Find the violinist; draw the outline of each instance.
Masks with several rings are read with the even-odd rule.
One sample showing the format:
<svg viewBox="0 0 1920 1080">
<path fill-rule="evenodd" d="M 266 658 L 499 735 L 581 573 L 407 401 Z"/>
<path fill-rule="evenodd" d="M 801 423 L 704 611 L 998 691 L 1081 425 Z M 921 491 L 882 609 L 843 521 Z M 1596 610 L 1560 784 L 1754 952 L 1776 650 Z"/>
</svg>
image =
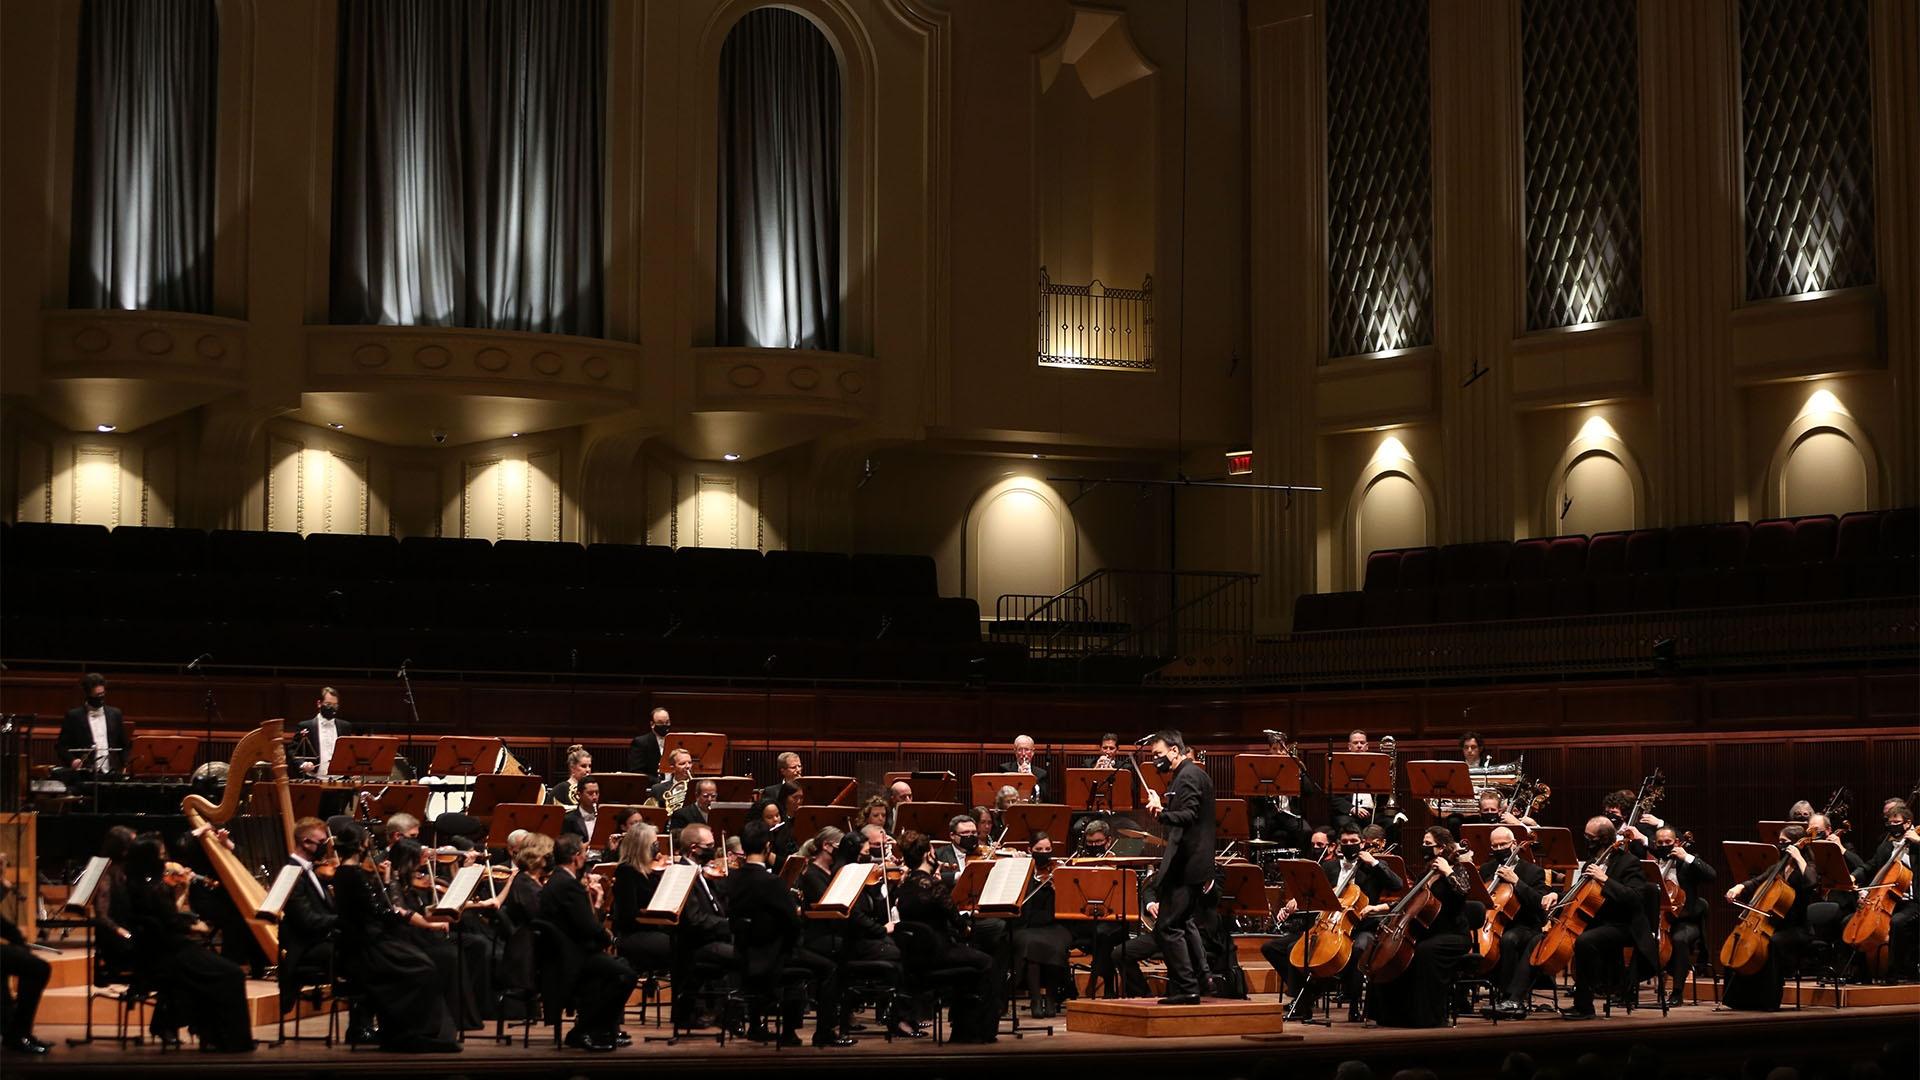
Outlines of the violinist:
<svg viewBox="0 0 1920 1080">
<path fill-rule="evenodd" d="M 286 862 L 301 869 L 301 877 L 287 897 L 280 917 L 279 936 L 282 953 L 278 970 L 279 992 L 282 1013 L 290 1012 L 297 1003 L 297 987 L 323 979 L 332 961 L 332 938 L 338 922 L 328 881 L 320 876 L 323 869 L 330 880 L 333 869 L 332 838 L 324 822 L 312 817 L 298 819 L 293 828 L 295 846 Z"/>
<path fill-rule="evenodd" d="M 1615 841 L 1627 835 L 1617 828 L 1611 815 L 1591 817 L 1583 829 L 1587 861 L 1585 877 L 1600 885 L 1601 905 L 1574 942 L 1574 985 L 1572 1006 L 1560 1010 L 1563 1019 L 1588 1021 L 1596 1016 L 1593 1004 L 1595 989 L 1618 984 L 1621 973 L 1623 950 L 1634 950 L 1636 970 L 1653 971 L 1657 966 L 1657 951 L 1647 913 L 1654 908 L 1649 893 L 1653 886 L 1645 880 L 1639 857 L 1625 843 L 1616 848 Z M 1546 903 L 1551 910 L 1560 896 L 1549 892 Z"/>
<path fill-rule="evenodd" d="M 426 853 L 417 840 L 402 838 L 388 847 L 387 893 L 395 909 L 405 914 L 404 925 L 395 931 L 410 939 L 433 963 L 446 999 L 447 1010 L 461 1029 L 481 1028 L 486 1018 L 480 1002 L 492 1003 L 491 942 L 480 934 L 451 937 L 452 922 L 447 914 L 437 911 L 435 885 L 416 879 L 416 872 L 422 868 Z"/>
<path fill-rule="evenodd" d="M 898 838 L 903 863 L 909 869 L 900 889 L 898 908 L 900 920 L 925 926 L 935 943 L 930 970 L 964 969 L 972 975 L 959 983 L 950 1011 L 952 1041 L 959 1043 L 991 1043 L 996 1041 L 998 1021 L 998 988 L 1005 983 L 1004 972 L 990 954 L 963 942 L 964 924 L 954 905 L 950 886 L 937 871 L 930 842 L 920 833 L 909 831 Z M 923 978 L 931 971 L 919 971 Z"/>
<path fill-rule="evenodd" d="M 600 812 L 600 781 L 590 775 L 580 778 L 575 790 L 576 800 L 574 808 L 565 814 L 561 828 L 561 835 L 574 835 L 580 838 L 583 844 L 590 844 Z"/>
<path fill-rule="evenodd" d="M 1795 892 L 1791 906 L 1772 932 L 1764 964 L 1749 975 L 1727 969 L 1722 1002 L 1729 1009 L 1771 1011 L 1779 1009 L 1787 976 L 1797 969 L 1813 940 L 1808 917 L 1808 907 L 1817 900 L 1818 872 L 1812 860 L 1802 851 L 1808 836 L 1805 826 L 1791 823 L 1780 831 L 1777 841 L 1782 860 L 1780 880 Z M 1734 886 L 1725 893 L 1729 902 L 1738 903 L 1742 897 L 1754 894 L 1773 876 L 1769 873 Z"/>
<path fill-rule="evenodd" d="M 853 861 L 877 868 L 845 919 L 808 919 L 802 935 L 802 945 L 814 954 L 837 959 L 843 984 L 848 963 L 877 963 L 889 965 L 897 987 L 901 955 L 892 938 L 897 921 L 894 912 L 895 887 L 887 879 L 885 856 L 887 840 L 884 830 L 871 825 L 852 835 L 831 826 L 823 828 L 813 841 L 811 859 L 800 880 L 799 890 L 804 906 L 816 905 L 825 893 L 837 868 Z M 912 1024 L 902 1016 L 893 1021 L 893 1035 L 904 1038 L 914 1038 Z M 843 1009 L 838 1021 L 840 1031 L 848 1030 L 850 1009 Z"/>
<path fill-rule="evenodd" d="M 1068 956 L 1073 944 L 1073 932 L 1056 918 L 1054 889 L 1052 883 L 1054 852 L 1052 838 L 1045 831 L 1035 831 L 1027 848 L 1032 861 L 1033 879 L 1011 932 L 1013 970 L 1022 977 L 1027 991 L 1030 1014 L 1037 1019 L 1050 1018 L 1058 1014 L 1058 1001 L 1068 983 Z"/>
<path fill-rule="evenodd" d="M 898 963 L 901 954 L 891 938 L 898 921 L 897 904 L 898 887 L 889 880 L 889 872 L 899 868 L 889 865 L 888 855 L 891 843 L 884 831 L 872 824 L 840 841 L 853 849 L 851 860 L 879 867 L 878 872 L 871 875 L 859 903 L 849 919 L 842 945 L 844 958 L 848 960 Z"/>
<path fill-rule="evenodd" d="M 1489 836 L 1490 858 L 1478 867 L 1481 879 L 1491 893 L 1506 883 L 1519 906 L 1498 937 L 1498 965 L 1492 976 L 1492 984 L 1499 998 L 1493 1009 L 1503 1019 L 1525 1019 L 1529 1003 L 1535 974 L 1528 961 L 1529 954 L 1546 921 L 1546 871 L 1527 860 L 1510 827 L 1499 826 Z"/>
<path fill-rule="evenodd" d="M 865 800 L 861 805 L 858 826 L 862 831 L 868 826 L 878 827 L 883 833 L 890 832 L 888 825 L 891 807 L 885 796 L 875 795 Z M 850 856 L 842 857 L 845 862 Z"/>
<path fill-rule="evenodd" d="M 776 856 L 767 823 L 750 819 L 741 832 L 743 864 L 728 885 L 731 915 L 742 929 L 733 946 L 742 959 L 741 977 L 747 986 L 773 989 L 783 1000 L 782 1027 L 777 1044 L 788 1048 L 802 1045 L 797 1033 L 808 1003 L 788 973 L 802 970 L 818 1001 L 818 1020 L 811 1043 L 816 1047 L 846 1047 L 854 1043 L 837 1032 L 840 1007 L 838 971 L 832 961 L 801 943 L 805 920 L 795 895 L 772 869 Z M 757 1029 L 749 1031 L 749 1039 L 765 1039 L 769 1033 Z"/>
<path fill-rule="evenodd" d="M 1422 836 L 1422 847 L 1429 864 L 1425 889 L 1440 906 L 1427 923 L 1412 919 L 1413 954 L 1410 966 L 1396 978 L 1369 983 L 1368 1014 L 1383 1026 L 1432 1028 L 1445 1026 L 1449 1020 L 1451 985 L 1455 969 L 1467 959 L 1472 947 L 1467 909 L 1474 867 L 1458 850 L 1452 835 L 1444 826 L 1432 826 Z"/>
<path fill-rule="evenodd" d="M 1855 871 L 1856 886 L 1869 885 L 1880 867 L 1888 865 L 1899 851 L 1899 862 L 1911 870 L 1920 855 L 1920 829 L 1916 829 L 1912 810 L 1906 800 L 1895 798 L 1884 801 L 1882 812 L 1885 825 L 1885 836 L 1861 869 Z M 1920 936 L 1920 902 L 1915 899 L 1913 889 L 1910 885 L 1894 895 L 1888 940 L 1892 964 L 1889 970 L 1914 974 Z"/>
<path fill-rule="evenodd" d="M 1669 1007 L 1680 1004 L 1696 950 L 1703 945 L 1705 921 L 1708 913 L 1707 893 L 1717 877 L 1715 869 L 1706 860 L 1697 858 L 1672 827 L 1664 825 L 1654 832 L 1652 853 L 1662 877 L 1663 902 L 1668 904 L 1668 930 L 1672 952 L 1667 969 Z M 1676 888 L 1684 896 L 1676 911 L 1667 899 Z"/>
<path fill-rule="evenodd" d="M 949 891 L 969 863 L 988 857 L 981 850 L 983 837 L 979 822 L 968 814 L 959 814 L 949 820 L 949 845 L 939 851 L 936 857 L 937 874 Z M 999 959 L 1007 937 L 1007 919 L 972 920 L 972 930 L 967 943 Z"/>
<path fill-rule="evenodd" d="M 627 1039 L 618 1027 L 624 1007 L 638 979 L 629 964 L 605 951 L 612 941 L 597 912 L 599 892 L 597 879 L 585 880 L 586 849 L 576 836 L 562 836 L 555 841 L 553 855 L 554 868 L 540 896 L 540 918 L 555 928 L 557 954 L 546 959 L 559 965 L 557 984 L 569 988 L 568 1001 L 575 1009 L 577 1022 L 565 1040 L 569 1046 L 596 1052 L 610 1052 Z"/>
<path fill-rule="evenodd" d="M 1021 800 L 1017 789 L 1010 785 L 1001 787 L 996 794 L 992 815 L 993 823 L 989 846 L 998 847 L 1004 840 L 1009 824 L 1006 817 L 1006 811 Z"/>
<path fill-rule="evenodd" d="M 157 992 L 149 1032 L 164 1045 L 178 1045 L 178 1029 L 183 1023 L 199 1037 L 203 1050 L 250 1053 L 255 1047 L 246 1001 L 245 970 L 229 959 L 216 956 L 197 940 L 206 934 L 206 925 L 191 906 L 219 891 L 207 887 L 208 881 L 168 860 L 167 847 L 157 835 L 148 833 L 137 838 L 126 858 L 129 905 L 127 924 L 132 932 L 135 976 Z"/>
<path fill-rule="evenodd" d="M 410 931 L 412 913 L 394 903 L 387 890 L 392 863 L 374 863 L 365 830 L 350 823 L 337 834 L 335 843 L 341 862 L 334 879 L 336 904 L 341 917 L 338 949 L 342 969 L 354 975 L 379 1023 L 378 1038 L 381 1049 L 402 1052 L 452 1052 L 460 1049 L 435 962 L 418 946 L 418 937 Z M 349 1032 L 349 1043 L 366 1038 L 365 1032 Z"/>
<path fill-rule="evenodd" d="M 1321 864 L 1336 896 L 1345 894 L 1351 885 L 1361 894 L 1353 911 L 1352 952 L 1355 961 L 1371 942 L 1379 917 L 1391 907 L 1379 898 L 1403 887 L 1403 881 L 1362 842 L 1362 828 L 1351 820 L 1339 828 L 1338 856 Z M 1305 970 L 1291 964 L 1291 950 L 1300 933 L 1281 942 L 1279 937 L 1262 945 L 1262 954 L 1285 979 L 1286 989 L 1297 995 L 1288 1013 L 1310 1014 L 1318 991 Z M 1358 1021 L 1362 975 L 1357 962 L 1350 962 L 1338 976 L 1349 1004 L 1349 1018 Z M 1281 906 L 1279 917 L 1290 923 L 1298 907 L 1291 899 Z M 1304 933 L 1305 923 L 1298 927 Z"/>
<path fill-rule="evenodd" d="M 640 923 L 637 917 L 652 899 L 662 862 L 656 828 L 643 822 L 626 829 L 621 838 L 613 885 L 612 928 L 617 953 L 638 973 L 664 972 L 671 967 L 672 945 L 671 936 L 661 928 Z"/>
</svg>

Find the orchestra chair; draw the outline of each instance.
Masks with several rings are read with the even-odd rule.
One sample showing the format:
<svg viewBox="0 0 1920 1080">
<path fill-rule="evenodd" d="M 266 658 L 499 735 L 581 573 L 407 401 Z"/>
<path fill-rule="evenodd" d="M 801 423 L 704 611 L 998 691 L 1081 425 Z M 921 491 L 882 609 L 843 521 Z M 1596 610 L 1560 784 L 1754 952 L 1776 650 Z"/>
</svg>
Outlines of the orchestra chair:
<svg viewBox="0 0 1920 1080">
<path fill-rule="evenodd" d="M 105 956 L 95 953 L 92 966 L 92 983 L 87 993 L 85 1031 L 83 1036 L 66 1040 L 70 1047 L 98 1041 L 113 1041 L 124 1049 L 128 1045 L 144 1045 L 145 1037 L 132 1022 L 133 1011 L 140 1006 L 151 1004 L 151 990 L 140 985 L 132 968 L 113 964 Z M 94 1035 L 92 1005 L 95 1000 L 113 1001 L 115 1009 L 115 1035 Z"/>
<path fill-rule="evenodd" d="M 931 928 L 921 923 L 902 921 L 895 925 L 894 940 L 902 955 L 902 995 L 912 1003 L 918 1015 L 932 1014 L 935 1046 L 943 1043 L 944 1010 L 957 998 L 959 985 L 976 977 L 972 969 L 939 966 L 938 939 Z"/>
<path fill-rule="evenodd" d="M 541 973 L 542 969 L 539 930 L 534 923 L 514 928 L 508 938 L 495 989 L 494 1006 L 496 1025 L 492 1036 L 496 1043 L 510 1045 L 514 1038 L 507 1030 L 508 1019 L 506 1005 L 517 1002 L 522 1015 L 511 1022 L 521 1025 L 521 1043 L 524 1049 L 529 1043 L 531 1027 L 542 1017 Z"/>
<path fill-rule="evenodd" d="M 1799 994 L 1803 973 L 1811 968 L 1816 988 L 1831 988 L 1835 1008 L 1845 1008 L 1844 997 L 1840 989 L 1848 983 L 1848 973 L 1853 960 L 1853 951 L 1842 944 L 1840 938 L 1845 922 L 1840 904 L 1824 900 L 1810 904 L 1807 911 L 1812 940 L 1808 954 L 1795 970 L 1796 1009 L 1803 1007 L 1804 998 Z"/>
<path fill-rule="evenodd" d="M 726 984 L 732 972 L 729 967 L 705 961 L 694 961 L 685 955 L 677 938 L 674 944 L 675 956 L 668 983 L 672 991 L 673 999 L 668 1009 L 670 1028 L 667 1036 L 646 1036 L 643 1042 L 676 1045 L 684 1034 L 702 1039 L 712 1038 L 724 1046 L 727 1033 L 724 1009 L 730 995 Z M 719 1031 L 709 1034 L 694 1028 L 681 1026 L 682 1018 L 697 1010 L 702 1003 L 715 1016 Z"/>
<path fill-rule="evenodd" d="M 290 1010 L 281 1002 L 277 1008 L 276 1037 L 265 1045 L 276 1048 L 290 1042 L 319 1042 L 329 1047 L 333 1044 L 336 1011 L 329 1000 L 337 982 L 331 948 L 327 963 L 319 967 L 305 967 L 294 972 L 293 995 L 295 1000 Z M 328 1024 L 325 1034 L 309 1035 L 300 1033 L 299 1003 L 310 999 L 315 1006 L 326 1004 Z M 278 970 L 286 969 L 286 951 L 283 943 L 279 949 Z M 288 1025 L 288 1015 L 293 1015 L 293 1025 L 290 1033 Z"/>
<path fill-rule="evenodd" d="M 1468 939 L 1472 947 L 1456 965 L 1449 978 L 1448 1027 L 1455 1027 L 1461 1015 L 1478 1011 L 1476 1004 L 1483 994 L 1489 1007 L 1493 1004 L 1494 994 L 1492 979 L 1479 973 L 1478 933 L 1484 924 L 1487 911 L 1485 906 L 1477 901 L 1468 901 L 1463 907 L 1463 915 L 1469 928 Z"/>
<path fill-rule="evenodd" d="M 730 933 L 735 946 L 731 985 L 724 998 L 729 1020 L 737 1018 L 748 1032 L 765 1032 L 774 1040 L 776 1050 L 781 1049 L 778 1031 L 766 1025 L 770 1015 L 776 1026 L 782 1023 L 783 1005 L 797 993 L 804 1004 L 811 999 L 812 973 L 806 969 L 786 965 L 791 948 L 784 945 L 765 945 L 755 948 L 745 944 L 756 940 L 755 917 L 745 914 L 729 914 Z M 721 1044 L 725 1044 L 726 1025 L 722 1026 Z"/>
<path fill-rule="evenodd" d="M 657 1028 L 663 1026 L 663 1011 L 666 1006 L 663 990 L 672 991 L 671 967 L 655 969 L 636 969 L 639 979 L 638 985 L 641 992 L 641 998 L 638 1005 L 629 1004 L 623 1007 L 623 1019 L 630 1016 L 636 1024 L 647 1025 L 646 1013 L 650 1003 L 654 1011 L 654 1017 L 650 1025 Z"/>
<path fill-rule="evenodd" d="M 857 1007 L 870 1005 L 887 1041 L 891 1042 L 893 1037 L 891 1023 L 900 1006 L 901 965 L 891 961 L 877 960 L 846 961 L 841 967 L 843 982 L 841 990 L 842 1013 L 850 1017 Z M 859 1034 L 843 1029 L 843 1033 L 858 1038 Z"/>
</svg>

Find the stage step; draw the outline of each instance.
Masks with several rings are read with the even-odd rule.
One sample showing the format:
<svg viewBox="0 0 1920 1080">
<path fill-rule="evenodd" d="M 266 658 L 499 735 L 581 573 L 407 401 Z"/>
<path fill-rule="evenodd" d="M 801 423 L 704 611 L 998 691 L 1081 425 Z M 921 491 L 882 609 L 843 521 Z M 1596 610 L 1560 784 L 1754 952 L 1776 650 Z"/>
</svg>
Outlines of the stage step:
<svg viewBox="0 0 1920 1080">
<path fill-rule="evenodd" d="M 83 1025 L 86 1021 L 86 1011 L 89 988 L 81 985 L 48 990 L 42 1000 L 37 1019 L 43 1023 L 59 1025 Z M 260 980 L 249 980 L 246 985 L 248 1005 L 252 1023 L 257 1026 L 276 1023 L 279 993 L 274 983 Z M 103 1026 L 110 1027 L 115 1023 L 118 1007 L 115 1001 L 104 997 L 97 997 L 92 1000 L 93 1021 L 97 1029 Z M 150 1017 L 150 1004 L 143 1002 L 134 1006 L 129 1023 L 130 1029 L 144 1032 Z M 114 986 L 113 990 L 122 990 L 123 986 Z M 303 1005 L 303 1013 L 310 1011 Z"/>
<path fill-rule="evenodd" d="M 1283 1031 L 1283 1006 L 1276 1001 L 1240 1001 L 1209 998 L 1194 1006 L 1165 1006 L 1150 998 L 1091 1001 L 1077 1000 L 1067 1003 L 1067 1029 L 1071 1032 L 1151 1038 L 1190 1037 L 1216 1035 L 1277 1035 Z"/>
<path fill-rule="evenodd" d="M 33 952 L 38 958 L 48 962 L 51 969 L 48 990 L 85 985 L 87 978 L 87 953 L 85 949 L 68 946 L 60 948 L 57 954 L 36 948 Z"/>
<path fill-rule="evenodd" d="M 1804 981 L 1797 987 L 1791 982 L 1784 988 L 1782 1008 L 1794 1008 L 1892 1006 L 1920 1007 L 1920 983 L 1847 985 L 1839 987 L 1836 1002 L 1836 988 Z M 1690 978 L 1685 995 L 1685 1002 L 1717 1003 L 1720 999 L 1721 986 L 1708 979 Z"/>
</svg>

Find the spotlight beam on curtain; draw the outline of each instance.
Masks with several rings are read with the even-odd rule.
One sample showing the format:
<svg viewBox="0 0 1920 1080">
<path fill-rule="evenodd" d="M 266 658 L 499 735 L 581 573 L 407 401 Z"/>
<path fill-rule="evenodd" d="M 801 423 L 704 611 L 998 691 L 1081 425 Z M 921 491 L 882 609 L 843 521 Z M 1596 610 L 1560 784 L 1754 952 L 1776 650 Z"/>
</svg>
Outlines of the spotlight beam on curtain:
<svg viewBox="0 0 1920 1080">
<path fill-rule="evenodd" d="M 764 8 L 747 13 L 731 31 L 722 50 L 719 78 L 719 129 L 716 320 L 717 345 L 838 350 L 840 341 L 841 82 L 838 61 L 827 38 L 804 16 L 782 9 Z"/>
<path fill-rule="evenodd" d="M 340 18 L 332 256 L 331 320 L 336 323 L 467 326 L 599 336 L 602 332 L 605 0 L 342 0 Z"/>
<path fill-rule="evenodd" d="M 218 20 L 214 0 L 87 0 L 82 6 L 76 113 L 69 307 L 84 309 L 155 309 L 206 313 L 212 311 L 216 125 L 217 121 Z"/>
</svg>

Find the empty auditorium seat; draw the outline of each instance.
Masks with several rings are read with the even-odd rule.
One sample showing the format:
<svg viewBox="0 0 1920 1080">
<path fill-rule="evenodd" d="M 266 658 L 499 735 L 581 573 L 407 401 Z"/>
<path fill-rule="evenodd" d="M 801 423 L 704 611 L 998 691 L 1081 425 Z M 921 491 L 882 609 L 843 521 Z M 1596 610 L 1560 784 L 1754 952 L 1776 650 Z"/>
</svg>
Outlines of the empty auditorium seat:
<svg viewBox="0 0 1920 1080">
<path fill-rule="evenodd" d="M 1707 557 L 1711 566 L 1727 568 L 1740 566 L 1745 562 L 1751 534 L 1751 526 L 1745 522 L 1728 522 L 1709 526 Z"/>
<path fill-rule="evenodd" d="M 1430 547 L 1406 549 L 1402 554 L 1399 572 L 1399 587 L 1403 589 L 1429 589 L 1437 583 L 1438 563 L 1438 549 Z"/>
<path fill-rule="evenodd" d="M 1475 586 L 1473 590 L 1472 609 L 1476 620 L 1485 621 L 1506 619 L 1512 617 L 1512 583 L 1505 581 L 1491 581 Z"/>
<path fill-rule="evenodd" d="M 585 583 L 586 551 L 576 542 L 504 540 L 493 544 L 491 557 L 494 578 L 499 581 L 559 585 Z"/>
<path fill-rule="evenodd" d="M 307 575 L 315 577 L 354 580 L 389 579 L 396 577 L 398 566 L 398 543 L 389 535 L 316 534 L 308 535 L 304 542 Z"/>
<path fill-rule="evenodd" d="M 1361 625 L 1371 628 L 1378 628 L 1399 625 L 1399 607 L 1396 590 L 1362 590 L 1362 616 Z"/>
<path fill-rule="evenodd" d="M 1656 572 L 1667 568 L 1668 531 L 1664 529 L 1638 529 L 1628 534 L 1625 572 L 1637 574 Z"/>
<path fill-rule="evenodd" d="M 1397 549 L 1370 552 L 1366 560 L 1363 578 L 1362 591 L 1371 592 L 1379 590 L 1389 590 L 1398 587 L 1400 565 L 1402 553 Z"/>
<path fill-rule="evenodd" d="M 1588 539 L 1584 536 L 1567 536 L 1554 539 L 1548 544 L 1544 576 L 1551 578 L 1569 578 L 1581 576 L 1585 571 L 1588 546 Z"/>
<path fill-rule="evenodd" d="M 933 597 L 938 595 L 937 568 L 931 556 L 886 554 L 854 554 L 849 561 L 848 587 L 851 592 L 893 596 L 918 596 Z"/>
<path fill-rule="evenodd" d="M 124 573 L 138 572 L 176 574 L 201 572 L 206 566 L 207 533 L 197 529 L 132 526 L 120 526 L 112 530 L 109 542 L 112 570 Z"/>
<path fill-rule="evenodd" d="M 1509 579 L 1516 582 L 1541 579 L 1546 576 L 1547 553 L 1550 543 L 1549 539 L 1527 539 L 1516 542 L 1513 546 L 1509 562 Z"/>
<path fill-rule="evenodd" d="M 621 586 L 664 590 L 672 584 L 673 549 L 663 546 L 596 543 L 588 546 L 586 572 L 589 582 L 602 586 Z"/>
<path fill-rule="evenodd" d="M 284 576 L 297 576 L 305 573 L 305 550 L 302 537 L 298 533 L 242 530 L 215 530 L 209 534 L 207 544 L 207 561 L 209 568 L 221 573 Z"/>
<path fill-rule="evenodd" d="M 1816 515 L 1794 519 L 1794 560 L 1801 563 L 1823 562 L 1834 558 L 1837 543 L 1838 519 L 1832 515 Z"/>
<path fill-rule="evenodd" d="M 1837 561 L 1848 564 L 1866 563 L 1878 558 L 1880 529 L 1883 513 L 1867 511 L 1849 513 L 1841 517 L 1837 525 L 1834 556 Z"/>
<path fill-rule="evenodd" d="M 807 595 L 827 595 L 845 591 L 851 560 L 844 553 L 773 550 L 765 554 L 766 585 L 771 591 Z"/>
<path fill-rule="evenodd" d="M 1920 509 L 1908 507 L 1886 511 L 1882 516 L 1879 532 L 1880 546 L 1880 558 L 1888 560 L 1912 559 L 1920 558 Z"/>
<path fill-rule="evenodd" d="M 1756 567 L 1768 567 L 1782 565 L 1796 561 L 1794 546 L 1795 525 L 1789 519 L 1767 519 L 1754 524 L 1751 528 L 1746 553 L 1746 564 Z"/>
<path fill-rule="evenodd" d="M 1629 532 L 1608 532 L 1593 535 L 1588 542 L 1585 571 L 1586 576 L 1595 579 L 1623 574 L 1627 571 L 1627 552 Z"/>
<path fill-rule="evenodd" d="M 110 534 L 106 526 L 53 523 L 20 522 L 10 532 L 4 557 L 9 571 L 43 568 L 52 568 L 98 571 L 110 565 Z"/>
<path fill-rule="evenodd" d="M 750 592 L 762 590 L 765 583 L 763 557 L 759 551 L 751 549 L 681 547 L 674 552 L 674 585 L 681 591 L 696 593 Z"/>
<path fill-rule="evenodd" d="M 1476 585 L 1469 582 L 1452 582 L 1439 586 L 1436 591 L 1434 617 L 1436 622 L 1449 623 L 1471 622 L 1474 618 L 1473 593 Z"/>
</svg>

